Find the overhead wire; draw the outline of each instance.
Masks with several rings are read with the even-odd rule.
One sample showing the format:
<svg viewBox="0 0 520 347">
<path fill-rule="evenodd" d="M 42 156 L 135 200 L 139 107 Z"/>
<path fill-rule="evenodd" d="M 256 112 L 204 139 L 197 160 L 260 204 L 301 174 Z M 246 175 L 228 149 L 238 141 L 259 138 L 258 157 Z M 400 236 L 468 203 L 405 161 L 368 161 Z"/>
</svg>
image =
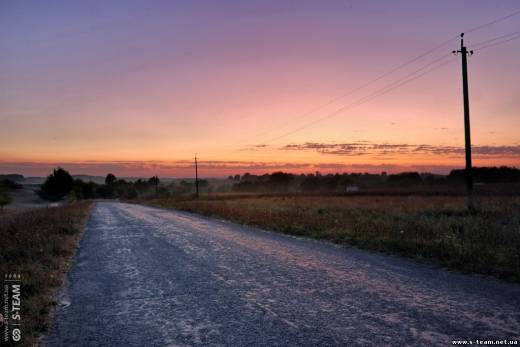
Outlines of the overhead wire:
<svg viewBox="0 0 520 347">
<path fill-rule="evenodd" d="M 509 42 L 520 39 L 520 33 L 517 35 L 504 40 L 487 44 L 473 49 L 473 51 L 480 51 L 489 48 L 493 47 Z"/>
<path fill-rule="evenodd" d="M 434 70 L 450 62 L 451 59 L 447 60 L 446 58 L 452 55 L 451 54 L 446 54 L 397 80 L 355 101 L 317 119 L 295 129 L 262 143 L 264 145 L 266 145 L 305 129 L 318 123 L 336 116 L 343 112 L 364 104 L 373 100 L 416 79 L 421 77 Z M 441 63 L 429 69 L 428 68 L 440 62 Z M 424 71 L 423 74 L 419 72 Z"/>
<path fill-rule="evenodd" d="M 281 125 L 277 126 L 276 130 L 284 127 L 290 124 L 295 121 L 300 120 L 317 112 L 335 103 L 340 100 L 361 90 L 375 83 L 413 63 L 428 55 L 445 46 L 459 36 L 455 36 L 447 40 L 424 52 L 405 62 L 398 65 L 388 71 L 365 83 L 348 91 L 345 93 L 333 98 L 322 104 L 298 116 L 294 117 Z M 272 129 L 267 131 L 260 133 L 259 137 L 269 133 L 270 133 L 275 129 Z"/>
<path fill-rule="evenodd" d="M 465 33 L 470 33 L 484 28 L 498 23 L 513 17 L 517 15 L 520 15 L 520 9 L 518 9 L 507 15 L 498 18 L 486 23 L 477 26 L 465 31 Z"/>
<path fill-rule="evenodd" d="M 281 128 L 295 121 L 306 117 L 334 103 L 339 100 L 376 82 L 409 65 L 445 46 L 459 36 L 457 35 L 437 45 L 431 49 L 393 68 L 387 72 L 348 92 L 334 98 L 312 110 L 292 119 L 288 122 L 283 124 Z M 383 90 L 397 84 L 395 88 L 404 85 L 399 82 L 411 78 L 403 84 L 405 84 L 428 73 L 429 71 L 418 76 L 410 78 L 410 76 L 437 62 L 439 60 L 435 60 L 417 70 L 375 92 L 352 103 L 330 113 L 292 131 L 284 134 L 268 141 L 267 144 L 300 131 L 310 126 L 334 116 L 337 114 L 357 105 L 360 101 L 365 99 L 379 96 L 378 94 Z M 520 38 L 520 36 L 513 36 L 520 32 L 514 32 L 478 43 L 485 46 L 476 47 L 475 51 L 480 50 Z M 511 13 L 493 20 L 469 29 L 464 33 L 471 33 L 501 22 L 520 14 L 520 8 Z M 509 38 L 506 40 L 494 42 L 502 38 Z M 271 133 L 271 130 L 260 134 Z M 281 129 L 280 126 L 276 128 Z M 386 93 L 385 91 L 381 95 Z"/>
<path fill-rule="evenodd" d="M 520 34 L 520 31 L 514 31 L 516 32 L 507 33 L 509 34 L 500 35 L 496 37 L 479 42 L 475 43 L 472 45 L 474 48 L 478 48 L 480 46 L 488 44 L 495 41 L 511 37 L 511 36 L 515 36 Z"/>
</svg>

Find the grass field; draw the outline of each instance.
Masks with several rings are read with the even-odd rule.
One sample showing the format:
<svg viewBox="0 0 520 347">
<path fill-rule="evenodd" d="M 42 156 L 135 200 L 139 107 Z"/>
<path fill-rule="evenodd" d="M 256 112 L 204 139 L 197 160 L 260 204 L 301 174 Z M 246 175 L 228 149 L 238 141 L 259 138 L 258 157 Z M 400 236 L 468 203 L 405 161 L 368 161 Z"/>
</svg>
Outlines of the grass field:
<svg viewBox="0 0 520 347">
<path fill-rule="evenodd" d="M 485 274 L 516 282 L 520 281 L 520 197 L 482 197 L 478 199 L 479 211 L 472 215 L 465 211 L 465 198 L 453 196 L 283 196 L 236 197 L 178 201 L 171 199 L 152 200 L 146 203 L 161 207 L 175 208 L 223 218 L 284 233 L 328 240 L 338 243 L 431 261 L 449 268 L 468 272 Z"/>
<path fill-rule="evenodd" d="M 2 280 L 5 274 L 13 273 L 20 274 L 22 278 L 21 296 L 22 328 L 23 339 L 16 346 L 31 346 L 37 343 L 37 338 L 47 327 L 57 291 L 61 285 L 70 260 L 77 246 L 83 225 L 89 212 L 91 204 L 87 202 L 81 202 L 58 207 L 36 209 L 17 213 L 12 211 L 8 214 L 0 214 L 0 238 L 1 242 L 0 263 L 0 272 Z"/>
</svg>

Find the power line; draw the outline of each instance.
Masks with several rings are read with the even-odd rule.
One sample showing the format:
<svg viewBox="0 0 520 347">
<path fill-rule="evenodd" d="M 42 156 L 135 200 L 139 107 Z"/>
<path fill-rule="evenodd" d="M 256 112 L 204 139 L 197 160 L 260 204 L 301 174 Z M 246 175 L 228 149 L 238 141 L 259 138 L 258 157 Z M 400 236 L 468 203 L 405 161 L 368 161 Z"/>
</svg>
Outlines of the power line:
<svg viewBox="0 0 520 347">
<path fill-rule="evenodd" d="M 515 36 L 519 34 L 520 34 L 520 31 L 516 31 L 507 34 L 498 36 L 484 41 L 479 42 L 473 45 L 473 47 L 477 47 L 478 49 L 478 46 L 485 45 L 498 40 L 510 37 L 511 36 Z"/>
<path fill-rule="evenodd" d="M 444 59 L 448 55 L 444 55 L 427 64 L 398 80 L 393 82 L 378 90 L 366 96 L 359 99 L 352 103 L 342 107 L 316 120 L 302 126 L 294 130 L 265 142 L 263 144 L 271 143 L 280 139 L 298 132 L 304 129 L 327 119 L 334 117 L 340 113 L 369 102 L 378 97 L 388 93 L 425 75 L 449 63 L 450 59 L 431 68 L 424 72 L 414 76 L 417 73 L 427 68 Z M 473 51 L 479 51 L 515 40 L 520 39 L 520 31 L 516 31 L 508 34 L 498 36 L 494 38 L 486 40 L 476 44 L 477 48 Z M 507 39 L 496 42 L 495 41 L 505 38 Z M 392 72 L 388 72 L 386 75 L 390 74 Z M 477 47 L 482 44 L 484 46 Z M 512 17 L 512 15 L 507 17 L 508 18 Z M 442 47 L 444 44 L 438 46 Z M 426 55 L 426 52 L 422 55 Z"/>
<path fill-rule="evenodd" d="M 382 88 L 372 93 L 334 111 L 326 115 L 284 134 L 263 143 L 264 144 L 268 144 L 293 134 L 309 127 L 338 115 L 343 112 L 371 101 L 376 98 L 385 94 L 423 76 L 432 71 L 445 65 L 451 61 L 451 59 L 437 65 L 430 69 L 428 68 L 445 59 L 452 54 L 446 54 L 414 71 L 408 74 L 402 78 L 389 84 Z M 416 74 L 426 69 L 427 69 L 424 73 Z"/>
<path fill-rule="evenodd" d="M 314 108 L 307 112 L 295 117 L 279 126 L 275 129 L 268 130 L 263 132 L 258 135 L 259 137 L 284 127 L 294 122 L 305 118 L 344 98 L 345 97 L 365 88 L 376 82 L 413 63 L 426 56 L 443 47 L 459 36 L 455 35 L 447 40 L 409 60 L 396 66 L 388 71 L 369 81 L 357 87 Z M 509 14 L 469 29 L 465 31 L 467 33 L 474 32 L 495 24 L 499 23 L 520 14 L 520 9 L 518 9 Z M 515 33 L 511 33 L 503 36 L 507 37 Z M 477 48 L 478 49 L 486 48 L 489 46 Z M 485 41 L 480 43 L 482 44 L 488 42 Z M 493 41 L 500 38 L 494 38 Z"/>
<path fill-rule="evenodd" d="M 437 60 L 418 70 L 416 70 L 413 74 L 409 74 L 409 78 L 403 78 L 393 83 L 389 86 L 373 94 L 373 96 L 376 97 L 383 95 L 401 86 L 409 83 L 447 64 L 451 62 L 451 59 L 439 59 Z M 414 76 L 413 75 L 420 70 L 424 70 L 424 68 L 433 66 L 422 73 Z M 433 65 L 436 62 L 442 62 L 439 64 Z M 443 58 L 447 58 L 444 55 Z"/>
<path fill-rule="evenodd" d="M 328 101 L 307 112 L 295 117 L 288 121 L 277 127 L 276 130 L 284 127 L 290 124 L 295 121 L 305 118 L 310 115 L 315 113 L 334 103 L 367 87 L 374 83 L 379 81 L 392 74 L 430 54 L 443 47 L 458 37 L 455 36 L 445 41 L 432 48 L 409 60 L 396 66 L 388 71 L 369 81 L 359 86 L 352 89 L 347 92 Z M 276 129 L 272 129 L 265 132 L 260 133 L 260 137 L 271 132 Z"/>
<path fill-rule="evenodd" d="M 506 20 L 520 14 L 520 9 L 518 9 L 513 12 L 509 14 L 486 23 L 482 24 L 468 30 L 464 31 L 466 33 L 470 33 L 481 29 L 498 23 Z"/>
<path fill-rule="evenodd" d="M 369 102 L 400 87 L 421 77 L 432 71 L 445 65 L 450 62 L 449 60 L 416 76 L 406 79 L 395 85 L 390 88 L 386 87 L 364 98 L 335 111 L 334 112 L 312 122 L 298 128 L 292 131 L 270 140 L 270 141 L 266 143 L 270 143 L 298 132 L 304 129 L 314 125 L 320 122 L 333 117 L 340 113 L 361 105 Z"/>
<path fill-rule="evenodd" d="M 449 63 L 450 61 L 444 62 L 416 76 L 411 76 L 438 61 L 436 60 L 396 81 L 391 83 L 383 88 L 337 110 L 332 113 L 318 119 L 295 130 L 272 139 L 268 142 L 272 142 L 297 132 L 335 115 L 350 108 L 366 103 L 403 85 L 411 82 Z M 337 101 L 378 81 L 407 66 L 432 53 L 436 50 L 443 47 L 459 36 L 456 35 L 447 40 L 411 59 L 403 63 L 398 65 L 387 72 L 337 97 L 332 99 L 325 103 L 303 114 L 292 119 L 288 122 L 276 128 L 284 127 L 292 122 L 306 117 L 332 104 Z M 474 32 L 506 20 L 520 14 L 520 8 L 511 13 L 491 21 L 466 30 L 466 33 Z M 518 39 L 516 36 L 505 40 L 477 48 L 478 51 L 490 47 Z M 516 33 L 510 33 L 496 38 L 480 42 L 481 45 L 491 41 L 495 41 L 503 37 L 509 37 Z M 262 135 L 273 131 L 271 130 L 261 133 Z"/>
<path fill-rule="evenodd" d="M 479 51 L 492 47 L 502 44 L 512 41 L 520 39 L 520 34 L 516 36 L 508 39 L 492 43 L 477 48 L 473 50 L 475 51 Z"/>
</svg>

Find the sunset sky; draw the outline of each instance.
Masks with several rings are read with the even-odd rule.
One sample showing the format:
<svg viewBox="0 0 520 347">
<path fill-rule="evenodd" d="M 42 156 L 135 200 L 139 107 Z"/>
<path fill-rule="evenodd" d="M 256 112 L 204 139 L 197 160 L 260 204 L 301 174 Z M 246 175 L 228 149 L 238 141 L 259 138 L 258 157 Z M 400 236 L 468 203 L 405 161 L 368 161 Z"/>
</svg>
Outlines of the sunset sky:
<svg viewBox="0 0 520 347">
<path fill-rule="evenodd" d="M 459 48 L 458 33 L 467 31 L 465 43 L 476 53 L 468 59 L 474 164 L 478 166 L 520 166 L 520 44 L 520 14 L 490 25 L 492 21 L 520 10 L 520 1 L 487 1 L 475 0 L 387 1 L 27 1 L 0 1 L 0 173 L 21 173 L 29 176 L 47 175 L 53 166 L 62 165 L 73 173 L 104 175 L 109 171 L 121 176 L 154 175 L 180 177 L 191 175 L 193 155 L 199 155 L 202 175 L 209 177 L 248 172 L 262 173 L 280 170 L 295 172 L 396 171 L 418 170 L 444 173 L 464 165 L 464 144 L 460 57 L 449 53 Z M 367 83 L 437 46 L 433 52 L 372 83 Z M 382 95 L 376 93 L 408 76 L 417 78 Z M 490 47 L 486 41 L 503 36 L 513 40 Z M 421 72 L 429 72 L 419 77 L 411 73 L 436 60 Z M 353 107 L 358 100 L 369 101 Z"/>
</svg>

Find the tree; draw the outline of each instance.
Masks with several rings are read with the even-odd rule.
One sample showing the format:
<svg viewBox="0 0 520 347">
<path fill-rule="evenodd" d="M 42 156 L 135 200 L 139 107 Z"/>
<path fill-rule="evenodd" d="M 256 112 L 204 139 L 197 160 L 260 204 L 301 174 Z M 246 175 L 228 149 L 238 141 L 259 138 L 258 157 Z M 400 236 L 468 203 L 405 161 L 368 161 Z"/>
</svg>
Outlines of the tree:
<svg viewBox="0 0 520 347">
<path fill-rule="evenodd" d="M 86 199 L 91 199 L 95 198 L 96 192 L 96 184 L 93 182 L 87 182 L 89 183 L 85 183 L 83 187 L 83 198 Z"/>
<path fill-rule="evenodd" d="M 8 205 L 12 200 L 10 196 L 5 192 L 4 191 L 0 191 L 0 210 L 3 210 L 5 205 Z"/>
<path fill-rule="evenodd" d="M 398 186 L 407 186 L 418 185 L 422 183 L 422 179 L 418 172 L 404 172 L 403 173 L 395 174 L 387 176 L 387 182 L 389 185 Z"/>
<path fill-rule="evenodd" d="M 115 175 L 111 173 L 107 174 L 107 175 L 105 179 L 105 183 L 106 185 L 110 185 L 114 183 L 117 179 Z"/>
<path fill-rule="evenodd" d="M 312 174 L 311 174 L 306 177 L 303 180 L 300 185 L 302 191 L 319 191 L 321 187 L 320 186 L 320 179 Z"/>
<path fill-rule="evenodd" d="M 269 186 L 270 184 L 270 189 L 274 191 L 284 191 L 288 190 L 289 186 L 289 185 L 294 178 L 294 175 L 288 173 L 280 172 L 273 172 L 268 178 Z"/>
<path fill-rule="evenodd" d="M 0 174 L 0 179 L 3 180 L 9 180 L 13 182 L 22 182 L 26 179 L 25 178 L 23 175 L 17 174 Z"/>
<path fill-rule="evenodd" d="M 159 180 L 158 176 L 154 176 L 150 178 L 148 182 L 150 184 L 155 186 L 155 191 L 157 195 L 158 192 L 158 187 L 160 182 L 160 178 Z"/>
<path fill-rule="evenodd" d="M 23 187 L 21 184 L 11 179 L 1 179 L 0 182 L 0 187 L 4 187 L 6 191 L 20 189 Z"/>
<path fill-rule="evenodd" d="M 80 179 L 75 179 L 73 183 L 73 187 L 72 190 L 73 194 L 76 199 L 83 199 L 83 187 L 85 183 Z"/>
<path fill-rule="evenodd" d="M 96 197 L 96 189 L 98 185 L 96 183 L 92 182 L 85 182 L 80 179 L 75 179 L 77 180 L 74 180 L 73 188 L 73 192 L 76 198 L 79 199 L 92 199 Z"/>
<path fill-rule="evenodd" d="M 56 169 L 55 168 L 52 174 L 47 177 L 46 181 L 42 185 L 40 193 L 43 198 L 50 200 L 58 200 L 70 193 L 73 187 L 73 183 L 74 181 L 71 175 L 67 171 L 60 167 Z"/>
</svg>

